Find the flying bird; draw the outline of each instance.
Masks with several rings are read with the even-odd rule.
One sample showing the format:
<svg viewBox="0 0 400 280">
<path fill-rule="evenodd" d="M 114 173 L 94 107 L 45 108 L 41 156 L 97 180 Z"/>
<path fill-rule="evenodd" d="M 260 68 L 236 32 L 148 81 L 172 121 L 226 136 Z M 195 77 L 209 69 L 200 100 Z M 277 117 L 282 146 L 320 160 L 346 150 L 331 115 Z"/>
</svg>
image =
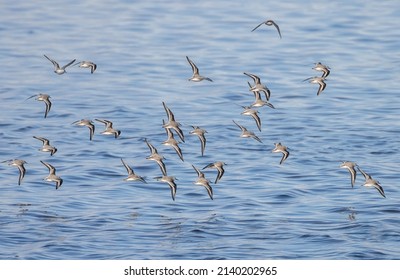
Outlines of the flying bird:
<svg viewBox="0 0 400 280">
<path fill-rule="evenodd" d="M 203 170 L 208 168 L 217 169 L 218 173 L 215 182 L 216 185 L 220 179 L 221 179 L 224 174 L 225 171 L 223 167 L 226 163 L 219 161 L 208 164 L 203 169 Z"/>
<path fill-rule="evenodd" d="M 157 177 L 153 178 L 156 179 L 158 181 L 168 183 L 169 186 L 171 190 L 171 196 L 174 201 L 176 196 L 177 186 L 175 182 L 177 179 L 176 177 L 164 175 L 164 176 Z"/>
<path fill-rule="evenodd" d="M 241 133 L 240 137 L 245 138 L 252 138 L 256 140 L 261 143 L 262 143 L 261 139 L 257 136 L 256 136 L 254 132 L 247 130 L 246 127 L 243 126 L 237 123 L 233 120 L 234 123 L 241 129 L 242 133 Z"/>
<path fill-rule="evenodd" d="M 162 144 L 166 146 L 170 146 L 174 149 L 181 160 L 184 161 L 181 149 L 179 146 L 180 142 L 175 139 L 173 134 L 171 130 L 171 128 L 165 128 L 167 135 L 167 140 L 163 141 Z M 164 119 L 163 121 L 163 125 L 165 125 Z"/>
<path fill-rule="evenodd" d="M 319 84 L 319 88 L 317 92 L 317 97 L 326 87 L 325 78 L 323 77 L 311 77 L 304 80 L 302 81 L 309 81 L 309 83 L 315 84 Z"/>
<path fill-rule="evenodd" d="M 42 164 L 46 166 L 49 170 L 49 175 L 44 178 L 45 181 L 54 182 L 56 182 L 56 189 L 57 189 L 62 186 L 63 181 L 64 180 L 60 177 L 56 175 L 56 169 L 50 164 L 46 162 L 40 161 Z"/>
<path fill-rule="evenodd" d="M 315 66 L 311 69 L 313 69 L 317 71 L 322 71 L 323 73 L 322 78 L 326 78 L 330 73 L 330 69 L 329 66 L 327 66 L 323 64 L 320 62 L 316 63 L 315 62 Z"/>
<path fill-rule="evenodd" d="M 275 148 L 271 151 L 274 153 L 282 152 L 281 153 L 283 154 L 281 159 L 280 164 L 282 164 L 288 157 L 290 153 L 289 152 L 287 147 L 283 145 L 279 142 L 280 143 L 273 143 L 275 144 Z"/>
<path fill-rule="evenodd" d="M 269 101 L 271 93 L 267 86 L 261 83 L 261 80 L 259 76 L 250 73 L 244 72 L 244 74 L 253 79 L 253 80 L 255 84 L 253 87 L 248 81 L 249 89 L 250 92 L 251 90 L 254 94 L 258 92 L 264 92 L 267 101 Z"/>
<path fill-rule="evenodd" d="M 110 121 L 109 120 L 95 119 L 95 120 L 104 124 L 105 126 L 105 130 L 100 134 L 109 135 L 114 135 L 115 138 L 118 138 L 120 136 L 121 132 L 122 131 L 113 128 L 113 123 Z"/>
<path fill-rule="evenodd" d="M 66 73 L 66 71 L 65 69 L 76 61 L 76 59 L 73 60 L 67 64 L 62 67 L 60 67 L 58 63 L 54 60 L 45 55 L 44 55 L 51 63 L 52 61 L 52 63 L 54 67 L 54 72 L 59 75 Z"/>
<path fill-rule="evenodd" d="M 178 135 L 183 142 L 185 142 L 184 137 L 184 135 L 181 129 L 180 128 L 181 124 L 175 120 L 175 117 L 173 113 L 167 106 L 165 103 L 166 102 L 162 102 L 163 105 L 167 115 L 168 119 L 167 123 L 163 124 L 162 128 L 169 128 L 174 129 L 174 130 Z"/>
<path fill-rule="evenodd" d="M 33 95 L 27 98 L 26 100 L 31 99 L 29 98 L 37 97 L 34 99 L 38 101 L 42 101 L 44 102 L 46 107 L 45 106 L 45 111 L 44 118 L 47 118 L 47 116 L 51 108 L 52 102 L 51 104 L 50 97 L 48 94 L 44 94 L 40 93 L 40 94 Z"/>
<path fill-rule="evenodd" d="M 82 68 L 90 68 L 91 72 L 92 75 L 97 68 L 97 65 L 94 63 L 90 61 L 80 61 L 82 62 L 78 62 L 72 66 L 79 64 L 79 67 Z"/>
<path fill-rule="evenodd" d="M 155 147 L 145 139 L 145 141 L 150 150 L 151 154 L 146 159 L 155 161 L 158 164 L 163 175 L 166 176 L 167 174 L 166 168 L 164 162 L 163 163 L 164 157 L 161 155 L 160 155 Z"/>
<path fill-rule="evenodd" d="M 198 177 L 196 181 L 193 183 L 196 185 L 201 185 L 205 187 L 208 193 L 209 197 L 213 200 L 213 190 L 210 184 L 209 180 L 206 179 L 204 173 L 202 172 L 197 168 L 193 165 L 192 164 L 193 169 L 197 172 Z"/>
<path fill-rule="evenodd" d="M 378 190 L 381 195 L 385 198 L 386 198 L 384 191 L 382 187 L 378 181 L 374 179 L 368 174 L 358 167 L 357 167 L 358 169 L 363 175 L 365 179 L 363 186 L 368 187 L 373 187 Z"/>
<path fill-rule="evenodd" d="M 193 130 L 188 133 L 192 135 L 197 135 L 201 143 L 201 155 L 203 156 L 204 154 L 206 143 L 205 133 L 207 133 L 207 131 L 197 126 L 192 126 Z"/>
<path fill-rule="evenodd" d="M 190 81 L 199 82 L 203 80 L 207 80 L 211 82 L 213 82 L 210 78 L 202 76 L 199 74 L 199 70 L 198 68 L 192 60 L 191 61 L 187 55 L 186 58 L 190 65 L 192 69 L 193 73 L 192 77 L 188 79 Z"/>
<path fill-rule="evenodd" d="M 359 167 L 358 166 L 356 163 L 348 161 L 343 161 L 341 165 L 338 167 L 343 168 L 344 168 L 348 170 L 351 176 L 351 186 L 354 187 L 354 185 L 356 178 L 356 171 L 355 167 Z"/>
<path fill-rule="evenodd" d="M 76 121 L 72 123 L 78 126 L 85 126 L 89 128 L 90 136 L 90 140 L 91 142 L 95 131 L 95 127 L 94 123 L 90 120 L 86 119 L 82 119 L 77 121 Z"/>
<path fill-rule="evenodd" d="M 262 25 L 264 24 L 268 26 L 273 26 L 271 25 L 275 26 L 275 27 L 277 30 L 279 34 L 280 38 L 282 38 L 279 26 L 272 20 L 268 20 L 263 22 L 262 22 L 258 25 L 252 30 L 250 31 L 252 32 Z"/>
<path fill-rule="evenodd" d="M 259 112 L 256 110 L 255 110 L 248 106 L 243 106 L 241 107 L 245 110 L 240 114 L 250 116 L 254 119 L 259 130 L 260 132 L 261 130 L 261 120 L 259 116 L 258 115 Z"/>
<path fill-rule="evenodd" d="M 125 178 L 124 181 L 140 181 L 144 183 L 147 183 L 144 178 L 136 174 L 135 173 L 131 167 L 123 161 L 122 157 L 121 160 L 121 161 L 124 166 L 126 169 L 128 173 L 128 177 Z"/>
<path fill-rule="evenodd" d="M 56 147 L 50 145 L 50 141 L 47 139 L 42 137 L 34 136 L 32 137 L 38 140 L 42 141 L 43 145 L 42 146 L 39 150 L 45 152 L 50 152 L 51 157 L 52 156 L 57 152 L 57 148 L 54 148 Z"/>
<path fill-rule="evenodd" d="M 8 162 L 8 165 L 11 166 L 16 166 L 19 170 L 19 174 L 18 185 L 21 185 L 22 179 L 24 178 L 26 171 L 25 167 L 24 166 L 27 162 L 23 160 L 18 159 L 15 159 L 11 160 L 7 160 L 2 162 Z"/>
</svg>

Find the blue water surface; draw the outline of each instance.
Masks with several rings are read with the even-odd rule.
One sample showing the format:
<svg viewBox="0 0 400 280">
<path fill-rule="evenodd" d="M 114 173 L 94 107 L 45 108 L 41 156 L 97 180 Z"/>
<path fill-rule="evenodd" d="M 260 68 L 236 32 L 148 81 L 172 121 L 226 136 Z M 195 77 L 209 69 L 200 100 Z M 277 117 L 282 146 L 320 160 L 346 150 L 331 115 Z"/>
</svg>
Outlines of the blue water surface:
<svg viewBox="0 0 400 280">
<path fill-rule="evenodd" d="M 400 194 L 399 190 L 400 108 L 398 68 L 400 64 L 400 3 L 396 1 L 332 1 L 323 3 L 312 1 L 117 1 L 97 0 L 93 1 L 14 1 L 1 4 L 0 15 L 0 97 L 0 161 L 17 158 L 25 160 L 27 172 L 22 184 L 18 186 L 18 169 L 3 162 L 0 167 L 0 259 L 400 259 Z M 247 84 L 251 79 L 242 72 L 256 73 L 271 90 L 271 102 L 276 108 L 263 107 L 258 109 L 262 124 L 261 133 L 251 117 L 240 114 L 245 106 L 254 102 Z M 185 162 L 181 161 L 173 149 L 161 144 L 167 138 L 161 121 L 168 119 L 161 102 L 166 103 L 182 126 L 186 141 L 181 146 Z M 165 158 L 168 175 L 177 177 L 177 194 L 174 202 L 167 184 L 154 180 L 162 174 L 156 163 L 145 159 L 150 153 L 144 139 L 152 143 Z M 338 167 L 343 160 L 354 161 L 383 185 L 386 199 L 373 188 L 362 187 L 365 178 L 358 172 L 355 187 L 351 188 L 349 171 Z M 197 176 L 191 165 L 201 168 L 214 161 L 226 162 L 224 177 L 215 185 L 216 169 L 203 170 L 213 187 L 214 201 L 209 198 L 204 188 L 193 184 Z M 89 130 L 71 123 L 82 118 L 111 120 L 122 132 L 120 138 L 99 134 L 105 127 L 97 122 L 93 141 L 89 141 Z M 69 67 L 65 75 L 57 75 L 43 53 L 64 65 L 73 59 L 94 61 L 98 67 L 93 75 L 88 68 Z M 317 97 L 318 85 L 302 82 L 306 78 L 322 74 L 311 69 L 318 60 L 331 67 L 326 89 Z M 65 182 L 57 191 L 53 183 L 42 181 L 49 171 L 39 160 L 50 162 Z M 199 138 L 189 134 L 192 125 L 207 129 L 206 153 L 201 157 Z M 187 80 L 192 74 L 186 55 L 196 62 L 201 74 L 214 80 L 195 83 Z M 149 183 L 122 181 L 128 175 L 121 162 L 121 157 Z M 49 94 L 53 103 L 48 117 L 43 118 L 45 103 L 26 98 L 39 93 Z M 55 155 L 39 151 L 41 144 L 34 136 L 47 137 L 58 150 Z M 280 166 L 281 154 L 271 153 L 277 141 L 289 147 L 290 157 Z M 263 142 L 239 137 L 241 132 L 232 119 L 255 132 Z M 263 26 L 250 33 L 258 23 L 272 18 L 280 27 L 282 40 L 273 26 Z"/>
</svg>

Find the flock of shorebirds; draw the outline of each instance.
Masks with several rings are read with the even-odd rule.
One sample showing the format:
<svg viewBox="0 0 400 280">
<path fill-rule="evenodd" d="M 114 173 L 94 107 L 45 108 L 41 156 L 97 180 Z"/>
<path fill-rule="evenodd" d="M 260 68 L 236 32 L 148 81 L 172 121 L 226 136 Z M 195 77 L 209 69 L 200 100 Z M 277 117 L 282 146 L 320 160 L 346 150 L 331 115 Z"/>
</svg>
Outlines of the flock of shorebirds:
<svg viewBox="0 0 400 280">
<path fill-rule="evenodd" d="M 248 83 L 249 89 L 254 95 L 255 100 L 250 106 L 242 106 L 243 110 L 242 115 L 251 116 L 254 120 L 259 131 L 261 131 L 261 122 L 258 112 L 255 108 L 267 106 L 273 109 L 276 108 L 269 102 L 271 93 L 267 86 L 262 83 L 260 77 L 251 73 L 244 72 L 244 74 L 252 79 L 254 84 Z M 167 140 L 161 143 L 166 146 L 170 146 L 174 149 L 181 160 L 184 161 L 182 152 L 179 146 L 180 142 L 174 138 L 175 133 L 184 143 L 184 135 L 180 127 L 180 123 L 176 121 L 174 114 L 164 101 L 162 103 L 168 118 L 167 122 L 163 121 L 162 127 L 166 130 Z M 150 154 L 146 159 L 154 161 L 159 165 L 162 175 L 153 179 L 167 183 L 171 190 L 172 199 L 175 200 L 177 186 L 175 182 L 176 178 L 172 176 L 168 176 L 165 164 L 163 163 L 164 158 L 149 141 L 145 139 L 146 144 L 150 150 Z M 383 197 L 385 197 L 384 191 L 379 182 L 375 180 L 367 173 L 360 168 L 355 162 L 345 161 L 339 166 L 348 170 L 351 176 L 351 186 L 354 187 L 357 172 L 356 167 L 365 179 L 363 186 L 376 188 Z M 326 79 L 330 73 L 330 67 L 319 62 L 311 69 L 322 72 L 322 76 L 316 76 L 305 79 L 304 81 L 319 85 L 317 96 L 321 94 L 326 87 Z M 92 74 L 96 71 L 97 65 L 90 61 L 84 61 L 76 62 L 76 59 L 61 67 L 56 61 L 44 55 L 54 66 L 54 72 L 59 75 L 66 73 L 66 68 L 72 66 L 78 65 L 82 68 L 89 68 Z M 204 173 L 194 165 L 192 165 L 198 176 L 194 184 L 204 186 L 210 198 L 213 199 L 213 191 L 210 181 L 206 178 Z M 44 178 L 45 181 L 54 182 L 57 190 L 62 185 L 63 181 L 62 177 L 56 175 L 56 168 L 47 162 L 39 161 L 49 169 L 49 175 Z M 199 69 L 193 61 L 186 55 L 187 61 L 192 69 L 192 75 L 188 80 L 194 82 L 208 81 L 212 82 L 211 78 L 200 75 Z M 20 185 L 25 175 L 26 171 L 25 167 L 26 161 L 21 159 L 11 159 L 5 161 L 8 165 L 17 167 L 19 171 L 18 185 Z M 105 129 L 100 133 L 106 135 L 112 135 L 116 138 L 120 137 L 121 131 L 114 128 L 111 121 L 103 119 L 95 119 L 95 121 L 105 124 Z M 206 144 L 206 130 L 197 126 L 192 126 L 193 130 L 189 132 L 189 134 L 198 136 L 201 144 L 201 155 L 204 155 Z M 224 167 L 225 163 L 221 161 L 216 161 L 205 166 L 202 170 L 212 168 L 218 171 L 214 184 L 217 184 L 224 174 Z M 49 95 L 41 93 L 28 97 L 27 99 L 34 98 L 45 103 L 45 109 L 44 118 L 47 118 L 52 105 Z M 146 183 L 144 177 L 137 175 L 131 167 L 121 158 L 122 165 L 126 168 L 128 175 L 124 180 L 127 181 L 139 181 Z M 51 145 L 49 140 L 43 137 L 35 136 L 32 137 L 42 142 L 42 146 L 39 150 L 45 152 L 49 152 L 52 157 L 57 152 L 57 148 Z M 89 138 L 92 142 L 95 130 L 95 126 L 93 121 L 88 119 L 83 119 L 73 122 L 74 125 L 87 127 L 89 130 Z M 240 137 L 247 138 L 252 138 L 259 142 L 262 142 L 256 134 L 234 120 L 232 121 L 241 131 Z M 282 157 L 279 164 L 283 164 L 288 158 L 290 154 L 288 148 L 280 143 L 274 143 L 275 147 L 272 151 L 274 153 L 282 153 Z M 251 32 L 254 31 L 264 24 L 268 26 L 273 26 L 276 28 L 280 38 L 282 38 L 281 32 L 279 26 L 272 20 L 267 20 L 256 26 Z M 265 100 L 261 97 L 263 93 Z"/>
</svg>

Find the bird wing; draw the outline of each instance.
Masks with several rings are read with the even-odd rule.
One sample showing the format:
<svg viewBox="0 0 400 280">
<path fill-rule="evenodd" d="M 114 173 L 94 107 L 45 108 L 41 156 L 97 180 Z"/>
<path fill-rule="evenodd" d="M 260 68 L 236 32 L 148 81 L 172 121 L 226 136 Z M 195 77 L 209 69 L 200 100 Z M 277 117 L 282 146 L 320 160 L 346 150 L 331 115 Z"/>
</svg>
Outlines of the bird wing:
<svg viewBox="0 0 400 280">
<path fill-rule="evenodd" d="M 263 24 L 266 22 L 261 22 L 261 23 L 251 30 L 251 32 L 252 32 L 258 28 Z"/>
<path fill-rule="evenodd" d="M 186 58 L 187 60 L 191 66 L 193 73 L 194 74 L 199 74 L 199 70 L 198 68 L 192 60 L 191 61 L 187 55 Z"/>
</svg>

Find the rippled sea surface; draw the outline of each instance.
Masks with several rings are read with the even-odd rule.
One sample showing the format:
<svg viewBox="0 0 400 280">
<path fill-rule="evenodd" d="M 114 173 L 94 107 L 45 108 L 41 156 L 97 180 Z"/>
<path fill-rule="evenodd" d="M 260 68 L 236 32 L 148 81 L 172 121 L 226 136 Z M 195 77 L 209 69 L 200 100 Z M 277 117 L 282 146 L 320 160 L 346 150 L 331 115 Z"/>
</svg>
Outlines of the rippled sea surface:
<svg viewBox="0 0 400 280">
<path fill-rule="evenodd" d="M 0 12 L 0 72 L 0 161 L 16 158 L 25 159 L 27 172 L 22 184 L 18 186 L 18 168 L 0 163 L 0 259 L 400 259 L 400 193 L 399 189 L 400 107 L 398 68 L 400 64 L 400 6 L 398 1 L 334 1 L 321 3 L 310 1 L 97 1 L 69 1 L 66 5 L 49 1 L 15 1 L 2 5 Z M 260 133 L 251 117 L 240 114 L 245 106 L 254 102 L 247 84 L 250 79 L 243 72 L 255 73 L 271 90 L 271 103 L 277 108 L 259 107 L 262 126 Z M 163 100 L 174 113 L 186 137 L 181 147 L 185 161 L 181 161 L 173 149 L 161 144 L 167 138 L 161 122 L 167 118 L 162 104 Z M 145 159 L 150 153 L 144 139 L 152 143 L 165 158 L 168 175 L 177 177 L 177 194 L 174 202 L 167 184 L 154 180 L 162 174 L 156 163 Z M 201 168 L 214 161 L 226 162 L 224 177 L 215 185 L 216 170 L 207 169 L 203 171 L 212 184 L 215 200 L 209 198 L 204 188 L 193 184 L 197 176 L 191 165 Z M 355 187 L 351 188 L 349 171 L 338 168 L 342 160 L 354 161 L 384 187 L 386 200 L 373 188 L 362 187 L 365 178 L 358 172 Z M 122 132 L 120 138 L 99 134 L 105 127 L 97 122 L 93 141 L 89 141 L 89 129 L 71 124 L 83 118 L 111 120 Z M 99 66 L 93 75 L 88 68 L 69 67 L 65 75 L 56 75 L 43 53 L 64 65 L 73 59 L 94 61 Z M 308 77 L 322 75 L 311 68 L 319 61 L 329 65 L 331 70 L 326 89 L 317 97 L 318 85 L 302 81 Z M 53 183 L 42 181 L 49 171 L 39 161 L 50 162 L 65 181 L 57 191 Z M 190 83 L 191 69 L 184 56 L 189 56 L 212 82 Z M 199 138 L 189 134 L 193 124 L 208 130 L 205 154 L 201 156 Z M 122 181 L 128 175 L 121 162 L 121 157 L 149 183 Z M 39 93 L 49 94 L 53 103 L 48 118 L 43 118 L 45 103 L 26 98 Z M 47 137 L 58 150 L 54 156 L 38 150 L 42 143 L 31 136 Z M 242 138 L 232 119 L 255 132 L 263 142 Z M 276 141 L 290 148 L 290 157 L 280 166 L 281 154 L 271 153 Z M 274 18 L 282 33 L 282 40 L 273 26 L 263 26 L 250 33 L 258 23 Z"/>
</svg>

